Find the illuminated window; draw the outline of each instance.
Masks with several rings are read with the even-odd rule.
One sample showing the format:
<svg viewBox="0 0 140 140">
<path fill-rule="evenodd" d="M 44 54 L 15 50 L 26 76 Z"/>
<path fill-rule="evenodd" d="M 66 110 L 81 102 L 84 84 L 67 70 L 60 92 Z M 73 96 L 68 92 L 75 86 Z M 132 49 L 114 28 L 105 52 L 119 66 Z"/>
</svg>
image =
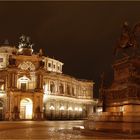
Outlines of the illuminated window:
<svg viewBox="0 0 140 140">
<path fill-rule="evenodd" d="M 48 63 L 48 67 L 51 67 L 51 63 Z"/>
<path fill-rule="evenodd" d="M 62 66 L 60 66 L 60 71 L 62 71 Z"/>
<path fill-rule="evenodd" d="M 64 94 L 64 91 L 63 84 L 60 84 L 59 89 L 60 94 Z"/>
<path fill-rule="evenodd" d="M 18 88 L 22 90 L 20 91 L 24 91 L 28 90 L 29 86 L 29 83 L 30 79 L 28 77 L 24 76 L 18 79 Z"/>
<path fill-rule="evenodd" d="M 21 83 L 21 89 L 22 91 L 26 91 L 26 83 Z"/>
<path fill-rule="evenodd" d="M 71 94 L 70 91 L 70 87 L 71 86 L 67 85 L 67 94 L 70 95 Z"/>
<path fill-rule="evenodd" d="M 72 94 L 74 97 L 75 93 L 75 90 L 73 86 L 72 90 Z"/>
<path fill-rule="evenodd" d="M 55 91 L 55 86 L 54 82 L 51 82 L 50 87 L 51 94 L 52 93 L 56 92 Z"/>
<path fill-rule="evenodd" d="M 58 70 L 60 70 L 60 67 L 58 65 Z"/>
<path fill-rule="evenodd" d="M 83 89 L 83 96 L 86 96 L 86 89 Z"/>
</svg>

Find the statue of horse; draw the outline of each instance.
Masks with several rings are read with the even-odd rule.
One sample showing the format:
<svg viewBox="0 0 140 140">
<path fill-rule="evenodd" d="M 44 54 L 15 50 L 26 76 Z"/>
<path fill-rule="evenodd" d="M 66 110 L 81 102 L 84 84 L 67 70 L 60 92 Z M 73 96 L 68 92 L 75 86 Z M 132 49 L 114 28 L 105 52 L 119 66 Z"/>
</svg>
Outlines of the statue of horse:
<svg viewBox="0 0 140 140">
<path fill-rule="evenodd" d="M 128 24 L 127 22 L 124 22 L 121 35 L 117 42 L 117 44 L 114 50 L 114 52 L 115 55 L 119 52 L 117 51 L 121 51 L 123 54 L 124 55 L 126 56 L 127 55 L 126 50 L 130 49 L 128 48 L 133 48 L 135 49 L 139 47 L 138 38 L 140 39 L 139 36 L 140 38 L 140 23 L 138 23 L 134 26 L 135 27 L 131 29 Z"/>
</svg>

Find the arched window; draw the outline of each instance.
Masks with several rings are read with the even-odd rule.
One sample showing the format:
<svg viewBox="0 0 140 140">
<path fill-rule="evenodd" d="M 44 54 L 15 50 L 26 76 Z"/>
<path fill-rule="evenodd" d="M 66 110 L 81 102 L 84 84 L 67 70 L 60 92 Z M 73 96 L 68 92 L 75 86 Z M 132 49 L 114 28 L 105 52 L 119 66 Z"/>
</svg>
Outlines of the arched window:
<svg viewBox="0 0 140 140">
<path fill-rule="evenodd" d="M 22 90 L 20 91 L 24 91 L 23 92 L 29 89 L 29 83 L 30 79 L 24 75 L 25 76 L 20 77 L 18 80 L 18 88 Z"/>
<path fill-rule="evenodd" d="M 55 91 L 55 86 L 54 82 L 51 82 L 50 85 L 50 89 L 51 93 L 54 93 Z"/>
<path fill-rule="evenodd" d="M 73 86 L 72 89 L 72 96 L 75 96 L 75 90 Z"/>
<path fill-rule="evenodd" d="M 83 96 L 86 96 L 86 89 L 83 89 Z"/>
<path fill-rule="evenodd" d="M 59 90 L 60 94 L 64 94 L 64 88 L 62 82 L 59 86 Z"/>
<path fill-rule="evenodd" d="M 67 85 L 67 94 L 70 95 L 71 94 L 70 91 L 70 87 L 71 86 Z"/>
</svg>

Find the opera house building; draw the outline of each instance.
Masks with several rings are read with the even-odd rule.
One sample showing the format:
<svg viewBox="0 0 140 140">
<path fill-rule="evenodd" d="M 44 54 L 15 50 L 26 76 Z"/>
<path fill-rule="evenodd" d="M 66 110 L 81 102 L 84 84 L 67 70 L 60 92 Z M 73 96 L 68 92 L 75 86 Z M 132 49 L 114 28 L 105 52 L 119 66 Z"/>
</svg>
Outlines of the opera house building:
<svg viewBox="0 0 140 140">
<path fill-rule="evenodd" d="M 61 119 L 65 120 L 70 119 L 82 119 L 86 117 L 93 112 L 94 105 L 97 102 L 93 100 L 93 87 L 94 83 L 92 81 L 84 80 L 80 80 L 75 78 L 68 75 L 63 74 L 62 67 L 63 69 L 63 63 L 57 60 L 44 56 L 42 50 L 37 53 L 33 52 L 33 45 L 30 40 L 30 38 L 23 35 L 20 39 L 18 46 L 11 46 L 7 43 L 0 46 L 0 120 L 43 120 L 48 119 L 57 120 Z"/>
</svg>

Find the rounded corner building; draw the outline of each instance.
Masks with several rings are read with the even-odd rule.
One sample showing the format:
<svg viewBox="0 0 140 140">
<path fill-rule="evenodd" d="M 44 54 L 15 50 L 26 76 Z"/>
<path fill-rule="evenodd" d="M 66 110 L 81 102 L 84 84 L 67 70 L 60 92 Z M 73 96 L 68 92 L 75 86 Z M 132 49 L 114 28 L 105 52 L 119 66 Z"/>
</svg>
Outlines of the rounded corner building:
<svg viewBox="0 0 140 140">
<path fill-rule="evenodd" d="M 18 47 L 12 46 L 5 44 L 0 46 L 0 120 L 41 120 L 50 119 L 54 120 L 82 119 L 86 117 L 93 112 L 94 105 L 97 103 L 93 99 L 93 87 L 94 83 L 92 81 L 84 80 L 80 80 L 70 76 L 63 74 L 62 71 L 63 63 L 57 60 L 44 56 L 41 49 L 38 53 L 34 53 L 32 48 L 33 44 L 31 42 L 29 37 L 23 35 L 20 37 L 20 41 Z"/>
</svg>

